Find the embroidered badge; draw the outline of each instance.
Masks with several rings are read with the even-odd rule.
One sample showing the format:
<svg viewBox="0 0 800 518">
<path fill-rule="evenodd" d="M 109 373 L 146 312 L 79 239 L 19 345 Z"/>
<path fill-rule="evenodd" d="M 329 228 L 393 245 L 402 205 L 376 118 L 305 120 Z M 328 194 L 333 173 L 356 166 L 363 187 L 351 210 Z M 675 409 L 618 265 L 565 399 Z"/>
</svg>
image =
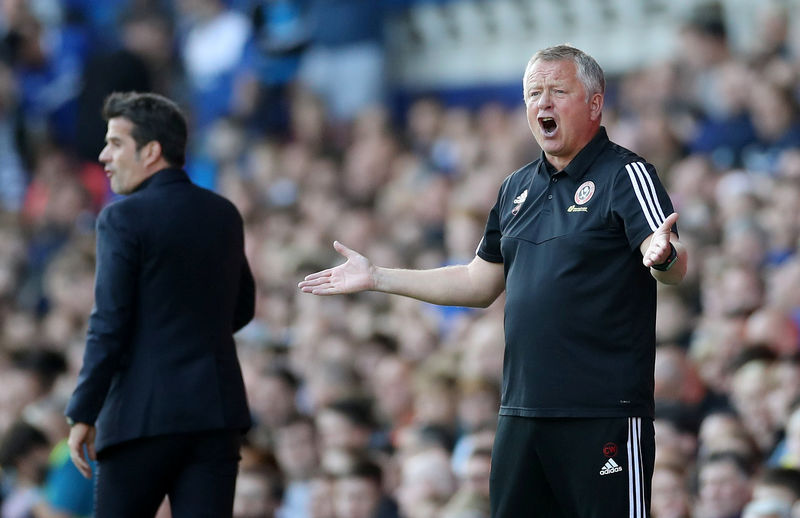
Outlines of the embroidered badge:
<svg viewBox="0 0 800 518">
<path fill-rule="evenodd" d="M 574 200 L 577 205 L 582 205 L 588 202 L 592 197 L 595 191 L 595 186 L 594 182 L 590 181 L 586 181 L 579 186 L 575 193 Z"/>
<path fill-rule="evenodd" d="M 613 457 L 617 454 L 618 450 L 618 448 L 616 444 L 611 442 L 607 442 L 603 447 L 603 454 L 607 457 Z"/>
</svg>

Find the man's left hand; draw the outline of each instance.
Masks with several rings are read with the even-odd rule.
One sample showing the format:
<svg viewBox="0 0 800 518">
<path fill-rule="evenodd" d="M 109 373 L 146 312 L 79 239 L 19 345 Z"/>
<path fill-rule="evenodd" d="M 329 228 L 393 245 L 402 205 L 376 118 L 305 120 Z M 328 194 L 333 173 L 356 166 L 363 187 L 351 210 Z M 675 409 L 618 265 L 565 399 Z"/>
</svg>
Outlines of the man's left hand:
<svg viewBox="0 0 800 518">
<path fill-rule="evenodd" d="M 678 213 L 672 213 L 654 233 L 651 238 L 649 245 L 643 256 L 643 264 L 648 268 L 665 262 L 669 257 L 671 253 L 670 243 L 671 229 L 678 219 Z"/>
<path fill-rule="evenodd" d="M 96 431 L 94 426 L 84 423 L 75 423 L 70 430 L 68 444 L 72 461 L 83 476 L 90 480 L 92 476 L 92 468 L 88 461 L 84 456 L 84 447 L 85 445 L 89 460 L 96 461 L 96 455 L 94 443 Z"/>
</svg>

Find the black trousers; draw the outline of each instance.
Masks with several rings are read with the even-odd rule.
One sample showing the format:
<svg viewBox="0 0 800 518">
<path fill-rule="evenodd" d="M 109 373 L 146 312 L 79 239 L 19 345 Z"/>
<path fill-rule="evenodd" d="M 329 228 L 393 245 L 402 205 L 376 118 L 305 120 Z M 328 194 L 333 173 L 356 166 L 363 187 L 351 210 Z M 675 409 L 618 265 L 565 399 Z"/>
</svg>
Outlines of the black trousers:
<svg viewBox="0 0 800 518">
<path fill-rule="evenodd" d="M 95 518 L 144 518 L 154 516 L 165 496 L 169 496 L 172 518 L 223 518 L 232 516 L 232 511 L 242 434 L 237 430 L 218 431 L 165 435 L 133 440 L 106 448 L 98 454 L 95 488 Z"/>
<path fill-rule="evenodd" d="M 492 455 L 491 496 L 492 518 L 649 518 L 651 484 L 655 455 L 654 420 L 647 418 L 569 418 L 559 419 L 500 416 Z"/>
</svg>

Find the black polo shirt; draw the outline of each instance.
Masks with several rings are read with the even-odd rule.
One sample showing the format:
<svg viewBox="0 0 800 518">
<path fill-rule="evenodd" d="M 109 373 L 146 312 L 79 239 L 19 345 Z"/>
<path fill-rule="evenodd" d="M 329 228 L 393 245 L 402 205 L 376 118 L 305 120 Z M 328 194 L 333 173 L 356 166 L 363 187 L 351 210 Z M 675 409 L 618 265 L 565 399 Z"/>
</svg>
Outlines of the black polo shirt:
<svg viewBox="0 0 800 518">
<path fill-rule="evenodd" d="M 643 264 L 639 246 L 674 210 L 653 166 L 634 153 L 609 141 L 604 127 L 563 171 L 557 171 L 542 157 L 505 178 L 476 254 L 484 260 L 503 263 L 506 281 L 505 325 L 506 343 L 501 414 L 537 417 L 624 417 L 653 415 L 656 282 Z"/>
</svg>

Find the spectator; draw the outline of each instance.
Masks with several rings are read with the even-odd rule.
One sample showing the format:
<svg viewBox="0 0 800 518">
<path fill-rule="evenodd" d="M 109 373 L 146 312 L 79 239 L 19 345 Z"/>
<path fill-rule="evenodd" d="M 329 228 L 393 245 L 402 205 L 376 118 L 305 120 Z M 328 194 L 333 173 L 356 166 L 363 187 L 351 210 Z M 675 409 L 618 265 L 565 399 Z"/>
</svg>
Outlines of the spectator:
<svg viewBox="0 0 800 518">
<path fill-rule="evenodd" d="M 784 468 L 772 468 L 764 471 L 758 475 L 754 482 L 752 497 L 753 501 L 779 501 L 784 503 L 789 507 L 795 504 L 800 498 L 800 471 L 794 469 Z"/>
<path fill-rule="evenodd" d="M 752 488 L 752 469 L 746 459 L 734 453 L 726 452 L 720 452 L 710 456 L 702 462 L 698 470 L 699 478 L 698 498 L 693 514 L 697 518 L 734 518 L 740 516 L 745 505 L 750 500 Z"/>
<path fill-rule="evenodd" d="M 688 487 L 687 471 L 682 465 L 669 462 L 661 462 L 657 461 L 654 467 L 651 512 L 653 518 L 692 518 L 691 498 Z"/>
<path fill-rule="evenodd" d="M 757 447 L 754 441 L 748 434 L 739 417 L 731 410 L 718 410 L 707 415 L 702 422 L 698 434 L 698 441 L 699 445 L 698 454 L 699 458 L 707 458 L 718 452 L 732 451 L 747 459 L 752 459 L 756 458 Z"/>
<path fill-rule="evenodd" d="M 28 518 L 40 499 L 40 493 L 47 474 L 50 445 L 44 433 L 38 429 L 24 422 L 20 421 L 13 425 L 4 435 L 0 447 L 0 465 L 9 476 L 9 490 L 2 502 L 2 517 L 7 518 Z"/>
<path fill-rule="evenodd" d="M 464 473 L 459 482 L 459 488 L 446 505 L 442 511 L 443 518 L 462 518 L 471 517 L 489 518 L 490 514 L 489 487 L 489 480 L 491 460 L 491 449 L 481 448 L 473 451 L 467 460 Z"/>
<path fill-rule="evenodd" d="M 446 366 L 434 367 L 436 358 L 428 358 L 428 367 L 422 366 L 418 369 L 418 373 L 413 387 L 414 395 L 414 418 L 416 422 L 450 428 L 454 435 L 456 431 L 457 403 L 458 396 L 456 380 L 454 373 L 455 367 Z"/>
<path fill-rule="evenodd" d="M 370 447 L 376 427 L 372 412 L 371 401 L 359 399 L 341 399 L 333 402 L 322 408 L 317 412 L 315 421 L 319 440 L 319 448 L 322 457 L 321 462 L 323 467 L 331 467 L 326 464 L 327 456 L 339 453 L 345 453 L 353 455 L 362 454 Z"/>
<path fill-rule="evenodd" d="M 145 18 L 132 12 L 122 22 L 122 47 L 109 49 L 100 46 L 97 53 L 90 57 L 83 72 L 84 82 L 77 101 L 78 109 L 76 124 L 77 133 L 76 142 L 76 150 L 81 159 L 88 162 L 95 162 L 102 149 L 106 130 L 106 123 L 101 116 L 103 103 L 107 96 L 116 91 L 138 91 L 143 92 L 152 90 L 152 82 L 147 65 L 139 51 L 139 43 L 134 40 L 142 37 L 143 27 L 158 27 L 158 21 L 155 17 Z M 102 177 L 102 168 L 98 167 Z"/>
<path fill-rule="evenodd" d="M 754 81 L 749 99 L 753 122 L 756 130 L 758 141 L 744 150 L 744 163 L 747 168 L 757 173 L 775 174 L 781 151 L 800 146 L 800 121 L 797 104 L 792 89 L 767 81 Z"/>
<path fill-rule="evenodd" d="M 393 436 L 400 429 L 413 421 L 412 365 L 397 355 L 384 357 L 377 365 L 372 387 L 376 396 L 376 404 L 380 419 L 384 419 L 384 424 Z"/>
<path fill-rule="evenodd" d="M 69 431 L 69 427 L 63 417 L 67 399 L 49 395 L 49 398 L 27 405 L 23 412 L 25 419 L 38 428 L 48 437 L 48 443 L 54 445 L 49 455 L 48 473 L 41 492 L 41 499 L 34 508 L 34 518 L 76 518 L 90 516 L 93 510 L 94 480 L 84 478 L 71 461 L 66 437 Z"/>
<path fill-rule="evenodd" d="M 296 404 L 297 393 L 299 386 L 299 380 L 289 369 L 275 363 L 262 368 L 257 378 L 250 380 L 248 395 L 251 410 L 254 414 L 257 428 L 265 427 L 269 431 L 284 425 L 297 413 Z"/>
<path fill-rule="evenodd" d="M 277 429 L 275 437 L 275 452 L 278 463 L 286 479 L 285 490 L 281 506 L 278 512 L 279 516 L 289 518 L 310 516 L 311 480 L 318 466 L 318 456 L 316 444 L 316 430 L 312 419 L 304 417 L 296 417 Z"/>
<path fill-rule="evenodd" d="M 249 1 L 253 5 L 251 14 L 253 29 L 252 37 L 246 47 L 244 59 L 245 70 L 243 74 L 245 85 L 240 89 L 239 112 L 250 119 L 253 125 L 267 134 L 280 138 L 289 131 L 289 114 L 292 91 L 303 54 L 309 42 L 308 0 Z"/>
<path fill-rule="evenodd" d="M 765 358 L 756 358 L 745 363 L 735 370 L 732 380 L 731 393 L 731 400 L 749 434 L 757 443 L 761 452 L 765 453 L 773 449 L 778 424 L 772 421 L 768 407 L 764 404 L 770 389 L 769 371 L 772 367 L 774 356 Z"/>
<path fill-rule="evenodd" d="M 300 73 L 301 81 L 323 98 L 335 121 L 351 121 L 359 111 L 383 100 L 383 68 L 384 64 L 382 24 L 383 13 L 381 3 L 367 0 L 311 0 L 310 12 L 312 44 L 302 63 Z"/>
<path fill-rule="evenodd" d="M 453 495 L 456 489 L 456 482 L 449 465 L 448 452 L 439 448 L 430 448 L 409 456 L 403 461 L 401 482 L 397 492 L 397 496 L 402 515 L 406 518 L 432 518 L 440 515 L 445 504 Z"/>
<path fill-rule="evenodd" d="M 337 517 L 358 518 L 398 518 L 397 506 L 391 498 L 385 494 L 383 487 L 383 475 L 380 465 L 366 459 L 359 459 L 349 470 L 336 476 L 333 486 L 334 504 Z"/>
<path fill-rule="evenodd" d="M 233 518 L 276 518 L 278 509 L 280 508 L 283 496 L 283 482 L 279 471 L 264 465 L 257 465 L 244 468 L 239 472 L 234 500 Z"/>
<path fill-rule="evenodd" d="M 228 8 L 223 0 L 184 0 L 177 3 L 185 32 L 180 51 L 185 69 L 190 90 L 196 128 L 207 128 L 216 118 L 230 114 L 233 107 L 234 78 L 243 58 L 245 46 L 251 33 L 251 25 L 244 14 Z"/>
<path fill-rule="evenodd" d="M 19 103 L 19 97 L 18 86 L 12 71 L 5 63 L 0 62 L 0 210 L 14 212 L 20 210 L 28 179 L 28 169 L 25 162 L 26 144 L 24 140 L 25 130 Z"/>
<path fill-rule="evenodd" d="M 309 481 L 310 490 L 308 518 L 336 518 L 334 506 L 334 496 L 333 492 L 334 482 L 333 477 L 321 471 L 319 471 L 313 475 Z M 282 516 L 293 516 L 287 514 Z"/>
</svg>

